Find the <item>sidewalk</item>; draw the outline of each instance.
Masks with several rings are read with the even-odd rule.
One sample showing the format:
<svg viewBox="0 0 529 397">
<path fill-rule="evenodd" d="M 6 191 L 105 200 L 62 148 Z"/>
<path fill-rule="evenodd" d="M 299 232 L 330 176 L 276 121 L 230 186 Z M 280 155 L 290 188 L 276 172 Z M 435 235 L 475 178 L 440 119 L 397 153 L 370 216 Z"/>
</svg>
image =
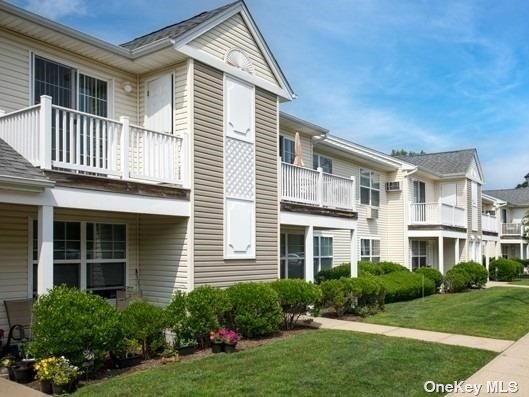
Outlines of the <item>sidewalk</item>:
<svg viewBox="0 0 529 397">
<path fill-rule="evenodd" d="M 21 384 L 2 378 L 0 378 L 0 397 L 45 397 L 46 395 L 38 391 Z"/>
<path fill-rule="evenodd" d="M 507 282 L 490 281 L 486 283 L 486 288 L 499 287 L 505 287 L 524 288 L 529 288 L 529 285 L 521 285 L 511 284 Z"/>
<path fill-rule="evenodd" d="M 478 396 L 499 396 L 499 392 L 492 393 L 491 390 L 487 390 L 487 382 L 499 381 L 503 381 L 503 388 L 508 389 L 510 380 L 517 382 L 518 389 L 517 393 L 506 394 L 506 395 L 525 396 L 529 396 L 529 334 L 527 334 L 490 362 L 479 370 L 466 381 L 465 384 L 478 384 L 482 385 L 482 390 Z M 451 394 L 448 396 L 468 396 L 469 394 Z"/>
<path fill-rule="evenodd" d="M 463 335 L 413 329 L 373 324 L 358 322 L 333 319 L 322 317 L 316 317 L 310 326 L 318 328 L 344 330 L 367 333 L 406 338 L 430 342 L 487 350 L 495 352 L 503 352 L 516 342 L 512 341 Z M 529 360 L 529 351 L 527 357 Z M 526 347 L 529 348 L 529 343 Z"/>
</svg>

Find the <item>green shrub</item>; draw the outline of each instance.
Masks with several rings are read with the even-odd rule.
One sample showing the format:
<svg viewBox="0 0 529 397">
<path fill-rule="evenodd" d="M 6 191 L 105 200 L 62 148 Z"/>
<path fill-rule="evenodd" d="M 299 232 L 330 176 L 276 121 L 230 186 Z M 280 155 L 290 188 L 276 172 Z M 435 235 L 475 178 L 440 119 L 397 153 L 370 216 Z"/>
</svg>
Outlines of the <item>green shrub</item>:
<svg viewBox="0 0 529 397">
<path fill-rule="evenodd" d="M 325 281 L 321 283 L 322 299 L 322 303 L 324 307 L 334 309 L 338 317 L 342 317 L 347 311 L 352 309 L 355 296 L 360 296 L 361 290 L 354 285 L 347 282 L 350 279 L 342 278 L 337 280 L 333 279 Z"/>
<path fill-rule="evenodd" d="M 109 352 L 115 347 L 122 338 L 122 331 L 117 310 L 101 297 L 69 287 L 61 286 L 54 288 L 45 295 L 40 296 L 33 308 L 31 352 L 38 358 L 44 358 L 52 356 L 65 356 L 75 365 L 80 365 L 85 361 L 84 352 L 88 351 L 93 353 L 96 363 L 101 363 Z"/>
<path fill-rule="evenodd" d="M 283 313 L 283 325 L 285 329 L 293 329 L 300 316 L 310 311 L 315 312 L 320 305 L 322 294 L 319 286 L 305 281 L 296 279 L 283 279 L 270 283 L 271 287 L 277 292 Z"/>
<path fill-rule="evenodd" d="M 144 301 L 133 301 L 120 314 L 120 318 L 125 338 L 130 340 L 134 340 L 141 344 L 143 357 L 146 358 L 153 354 L 159 348 L 160 340 L 163 336 L 163 332 L 167 325 L 167 318 L 166 313 L 163 308 Z"/>
<path fill-rule="evenodd" d="M 434 281 L 435 285 L 436 291 L 439 291 L 443 283 L 443 277 L 442 273 L 435 269 L 426 267 L 422 267 L 414 269 L 414 273 L 420 274 L 429 279 L 433 281 Z"/>
<path fill-rule="evenodd" d="M 196 340 L 196 335 L 191 326 L 190 316 L 187 307 L 187 294 L 178 290 L 172 297 L 171 301 L 167 307 L 166 310 L 167 321 L 168 325 L 174 333 L 174 343 L 177 348 L 191 340 Z"/>
<path fill-rule="evenodd" d="M 353 308 L 353 313 L 363 316 L 370 314 L 374 314 L 384 308 L 385 290 L 378 277 L 368 274 L 352 279 L 348 282 L 352 284 L 356 287 L 351 289 L 359 289 L 360 293 Z"/>
<path fill-rule="evenodd" d="M 334 279 L 339 279 L 343 277 L 351 277 L 351 268 L 350 263 L 344 263 L 334 267 L 330 269 L 319 271 L 315 277 L 315 282 L 318 284 L 324 281 Z"/>
<path fill-rule="evenodd" d="M 468 274 L 469 278 L 469 283 L 468 288 L 482 288 L 487 283 L 489 275 L 487 269 L 482 265 L 476 262 L 463 262 L 454 266 L 453 269 L 460 269 L 464 271 Z"/>
<path fill-rule="evenodd" d="M 435 283 L 430 279 L 422 276 L 422 275 L 410 272 L 398 271 L 377 277 L 382 284 L 385 290 L 385 303 L 409 300 L 424 296 L 430 295 L 435 293 Z"/>
<path fill-rule="evenodd" d="M 460 268 L 455 267 L 447 271 L 444 281 L 444 291 L 452 293 L 461 292 L 469 288 L 471 284 L 471 278 L 468 272 Z"/>
<path fill-rule="evenodd" d="M 520 263 L 516 261 L 508 259 L 502 258 L 492 260 L 489 266 L 489 271 L 490 279 L 496 281 L 511 281 L 519 275 L 522 271 Z"/>
<path fill-rule="evenodd" d="M 279 330 L 283 315 L 279 301 L 278 293 L 268 284 L 260 283 L 238 283 L 226 289 L 227 295 L 232 306 L 232 319 L 233 325 L 239 333 L 246 337 L 254 337 L 272 334 Z"/>
<path fill-rule="evenodd" d="M 405 267 L 396 263 L 390 262 L 380 262 L 376 263 L 365 261 L 360 261 L 358 264 L 359 274 L 363 274 L 368 273 L 374 275 L 381 275 L 399 271 L 410 271 Z"/>
</svg>

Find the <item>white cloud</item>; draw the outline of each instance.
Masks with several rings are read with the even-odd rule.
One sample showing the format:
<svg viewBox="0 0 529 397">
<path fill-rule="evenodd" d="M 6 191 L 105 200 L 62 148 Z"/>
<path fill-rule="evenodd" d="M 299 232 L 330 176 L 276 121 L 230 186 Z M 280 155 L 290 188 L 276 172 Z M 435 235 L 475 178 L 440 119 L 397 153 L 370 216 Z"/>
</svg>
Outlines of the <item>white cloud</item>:
<svg viewBox="0 0 529 397">
<path fill-rule="evenodd" d="M 85 15 L 87 11 L 85 0 L 28 0 L 26 7 L 28 10 L 48 18 L 56 20 L 73 15 Z"/>
</svg>

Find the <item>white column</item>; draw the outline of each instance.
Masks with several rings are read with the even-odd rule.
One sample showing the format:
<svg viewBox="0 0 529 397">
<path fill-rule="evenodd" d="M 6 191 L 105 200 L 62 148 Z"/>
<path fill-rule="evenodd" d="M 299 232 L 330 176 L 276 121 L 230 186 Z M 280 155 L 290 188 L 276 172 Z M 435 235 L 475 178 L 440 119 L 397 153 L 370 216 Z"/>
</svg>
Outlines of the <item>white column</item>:
<svg viewBox="0 0 529 397">
<path fill-rule="evenodd" d="M 490 260 L 490 254 L 489 256 L 490 251 L 490 247 L 488 242 L 484 242 L 485 246 L 485 261 L 486 269 L 489 270 Z"/>
<path fill-rule="evenodd" d="M 440 236 L 438 238 L 438 269 L 443 275 L 444 273 L 444 248 L 443 244 L 444 244 L 443 238 L 444 237 Z"/>
<path fill-rule="evenodd" d="M 41 169 L 52 169 L 52 97 L 44 95 L 40 97 L 40 107 L 39 130 L 39 158 Z"/>
<path fill-rule="evenodd" d="M 350 231 L 350 251 L 351 273 L 351 277 L 355 279 L 358 275 L 358 246 L 357 233 L 354 229 Z"/>
<path fill-rule="evenodd" d="M 524 242 L 520 243 L 520 259 L 524 259 L 524 245 L 523 243 Z"/>
<path fill-rule="evenodd" d="M 313 259 L 314 255 L 313 248 L 313 232 L 314 226 L 306 226 L 305 229 L 305 280 L 313 282 L 314 280 L 314 272 Z"/>
<path fill-rule="evenodd" d="M 529 259 L 529 243 L 527 244 L 526 245 L 526 255 L 525 259 Z"/>
<path fill-rule="evenodd" d="M 454 261 L 454 265 L 456 265 L 459 263 L 460 259 L 460 242 L 459 238 L 456 238 L 455 241 L 455 245 L 454 249 L 455 253 Z"/>
<path fill-rule="evenodd" d="M 53 288 L 53 218 L 54 210 L 52 206 L 40 206 L 38 210 L 38 278 L 37 291 L 38 295 L 46 294 L 49 289 Z"/>
<path fill-rule="evenodd" d="M 120 122 L 122 125 L 120 144 L 121 169 L 122 179 L 129 180 L 129 143 L 130 139 L 129 124 L 129 118 L 125 116 L 120 116 Z"/>
<path fill-rule="evenodd" d="M 323 206 L 323 171 L 321 167 L 318 167 L 317 169 L 318 175 L 317 190 L 318 202 L 319 206 Z"/>
</svg>

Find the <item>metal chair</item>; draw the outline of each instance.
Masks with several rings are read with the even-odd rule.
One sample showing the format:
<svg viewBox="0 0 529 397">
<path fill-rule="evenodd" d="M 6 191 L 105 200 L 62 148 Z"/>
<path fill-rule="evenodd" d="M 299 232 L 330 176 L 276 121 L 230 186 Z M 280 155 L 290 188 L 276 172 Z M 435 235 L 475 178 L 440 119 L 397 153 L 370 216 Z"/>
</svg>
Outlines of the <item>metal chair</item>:
<svg viewBox="0 0 529 397">
<path fill-rule="evenodd" d="M 5 311 L 6 311 L 9 328 L 7 342 L 4 348 L 4 353 L 7 354 L 19 353 L 19 346 L 31 339 L 32 308 L 34 301 L 33 299 L 21 299 L 17 300 L 4 301 Z"/>
</svg>

